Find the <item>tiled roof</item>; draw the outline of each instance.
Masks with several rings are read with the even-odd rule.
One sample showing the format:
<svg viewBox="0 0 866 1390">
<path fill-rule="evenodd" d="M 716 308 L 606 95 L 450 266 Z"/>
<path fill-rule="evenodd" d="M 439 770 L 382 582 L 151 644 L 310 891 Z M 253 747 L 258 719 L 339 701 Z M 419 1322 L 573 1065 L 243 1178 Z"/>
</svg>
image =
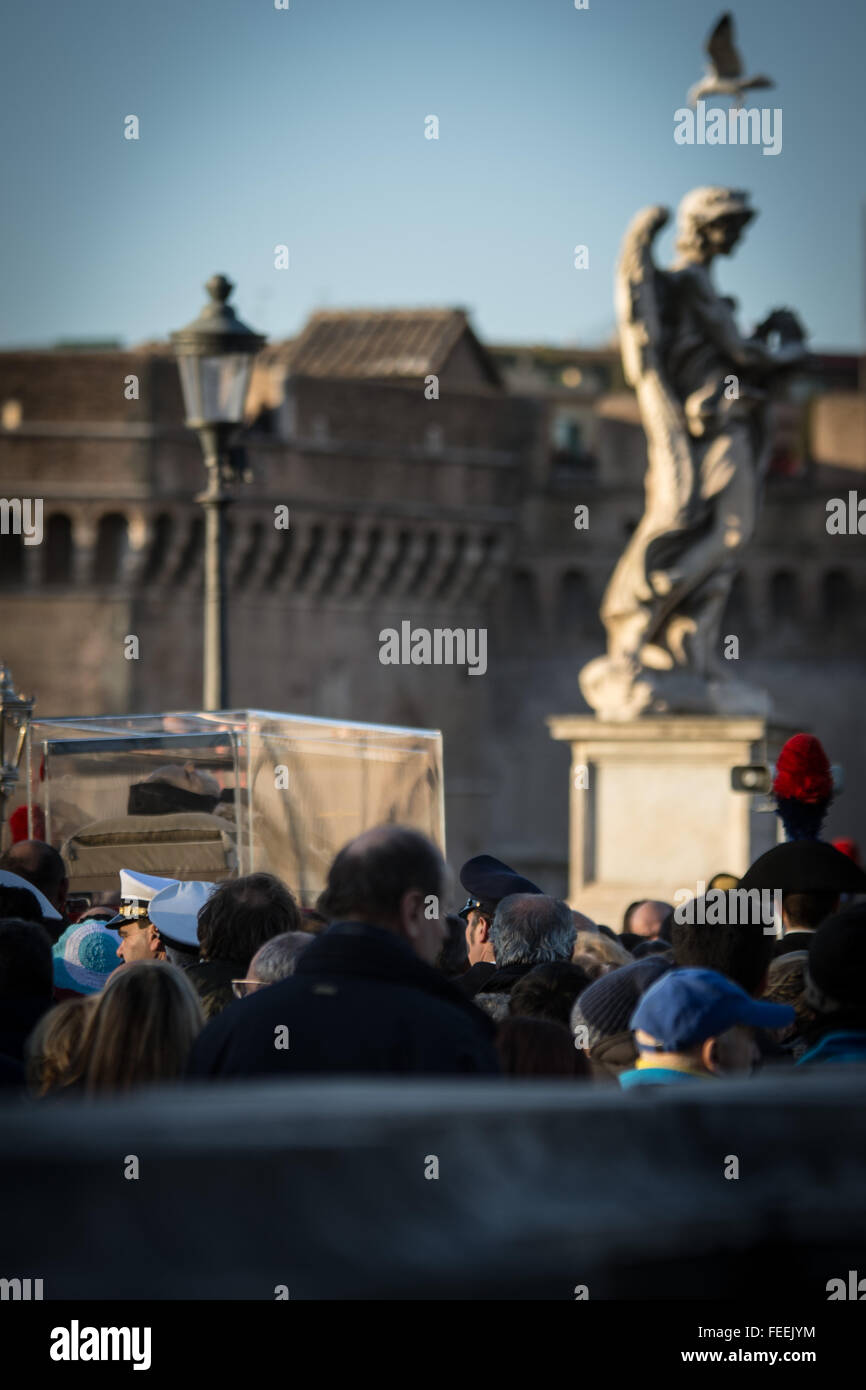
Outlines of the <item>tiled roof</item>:
<svg viewBox="0 0 866 1390">
<path fill-rule="evenodd" d="M 298 338 L 265 350 L 261 359 L 285 362 L 295 375 L 341 379 L 385 379 L 406 380 L 440 372 L 460 339 L 466 334 L 482 363 L 482 368 L 492 383 L 499 384 L 498 370 L 487 352 L 474 336 L 463 311 L 458 309 L 421 309 L 417 310 L 392 310 L 320 311 L 312 314 Z"/>
</svg>

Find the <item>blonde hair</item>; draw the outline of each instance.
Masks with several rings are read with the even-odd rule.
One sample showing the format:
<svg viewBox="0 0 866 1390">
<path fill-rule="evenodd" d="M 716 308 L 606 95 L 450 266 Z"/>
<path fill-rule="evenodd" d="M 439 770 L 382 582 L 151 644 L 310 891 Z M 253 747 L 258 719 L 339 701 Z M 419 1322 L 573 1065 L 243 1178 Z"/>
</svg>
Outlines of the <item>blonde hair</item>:
<svg viewBox="0 0 866 1390">
<path fill-rule="evenodd" d="M 86 1061 L 83 1074 L 86 1093 L 91 1094 L 106 1091 L 128 1090 L 139 1085 L 175 1079 L 183 1072 L 193 1043 L 204 1022 L 200 999 L 182 970 L 163 961 L 136 962 L 115 973 L 109 980 L 90 1019 L 84 1042 Z"/>
<path fill-rule="evenodd" d="M 95 1006 L 97 995 L 83 995 L 62 1002 L 49 1010 L 42 1016 L 29 1038 L 26 1049 L 26 1079 L 29 1090 L 38 1097 L 67 1086 L 80 1079 L 84 1061 L 83 1041 L 90 1013 Z"/>
<path fill-rule="evenodd" d="M 579 931 L 577 935 L 571 961 L 582 967 L 590 976 L 593 981 L 601 976 L 620 966 L 632 963 L 633 958 L 623 945 L 602 933 Z"/>
</svg>

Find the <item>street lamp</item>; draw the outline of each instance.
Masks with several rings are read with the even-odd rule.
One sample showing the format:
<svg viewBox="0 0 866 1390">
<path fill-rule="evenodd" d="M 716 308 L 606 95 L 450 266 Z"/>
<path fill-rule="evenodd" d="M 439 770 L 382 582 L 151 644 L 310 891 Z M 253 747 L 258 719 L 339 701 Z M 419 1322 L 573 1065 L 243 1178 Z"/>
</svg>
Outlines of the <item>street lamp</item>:
<svg viewBox="0 0 866 1390">
<path fill-rule="evenodd" d="M 0 842 L 5 833 L 6 821 L 6 804 L 18 785 L 19 777 L 18 769 L 25 744 L 35 698 L 21 695 L 15 689 L 11 674 L 5 663 L 0 663 Z"/>
<path fill-rule="evenodd" d="M 228 680 L 225 572 L 225 513 L 232 498 L 231 486 L 238 478 L 238 471 L 230 445 L 243 419 L 243 411 L 254 358 L 266 340 L 243 324 L 227 301 L 234 287 L 224 275 L 213 276 L 205 286 L 211 300 L 192 323 L 171 335 L 177 359 L 188 427 L 198 432 L 208 476 L 206 490 L 196 498 L 205 509 L 205 567 L 203 701 L 205 711 L 228 708 Z"/>
</svg>

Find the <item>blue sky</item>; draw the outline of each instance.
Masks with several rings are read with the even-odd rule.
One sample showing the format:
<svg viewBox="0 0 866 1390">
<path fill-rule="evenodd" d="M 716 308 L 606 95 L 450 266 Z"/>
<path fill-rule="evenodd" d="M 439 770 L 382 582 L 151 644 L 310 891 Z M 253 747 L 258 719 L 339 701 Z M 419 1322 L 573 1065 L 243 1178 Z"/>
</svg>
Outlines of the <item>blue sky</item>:
<svg viewBox="0 0 866 1390">
<path fill-rule="evenodd" d="M 598 343 L 613 329 L 612 278 L 619 240 L 631 215 L 650 201 L 673 205 L 697 183 L 747 187 L 761 213 L 718 281 L 739 299 L 745 324 L 777 304 L 797 307 L 817 347 L 857 348 L 863 340 L 861 223 L 866 112 L 862 96 L 866 6 L 849 0 L 752 0 L 733 9 L 747 68 L 774 76 L 778 88 L 752 99 L 783 108 L 783 148 L 775 158 L 754 147 L 682 147 L 673 141 L 674 112 L 703 68 L 702 44 L 723 6 L 714 0 L 595 0 L 582 12 L 569 0 L 290 0 L 289 11 L 275 11 L 272 0 L 78 0 L 73 4 L 8 6 L 1 62 L 0 346 L 40 346 L 65 338 L 117 337 L 128 343 L 165 335 L 198 313 L 207 276 L 221 270 L 237 282 L 236 304 L 244 319 L 273 338 L 290 336 L 316 307 L 464 305 L 485 340 Z M 590 248 L 589 270 L 572 268 L 576 242 Z M 289 245 L 290 269 L 274 270 L 274 246 Z M 122 138 L 127 114 L 140 118 L 140 140 Z M 424 118 L 439 117 L 440 140 L 424 139 Z"/>
</svg>

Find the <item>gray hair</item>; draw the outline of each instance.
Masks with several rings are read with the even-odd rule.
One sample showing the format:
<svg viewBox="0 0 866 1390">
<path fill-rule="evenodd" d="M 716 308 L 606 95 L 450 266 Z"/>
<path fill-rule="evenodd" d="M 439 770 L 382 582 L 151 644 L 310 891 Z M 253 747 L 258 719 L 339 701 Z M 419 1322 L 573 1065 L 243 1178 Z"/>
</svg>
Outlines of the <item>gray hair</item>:
<svg viewBox="0 0 866 1390">
<path fill-rule="evenodd" d="M 496 965 L 500 967 L 519 964 L 534 965 L 558 961 L 570 961 L 576 938 L 576 931 L 571 910 L 565 902 L 540 894 L 513 894 L 501 900 L 496 910 L 491 930 L 491 937 Z"/>
<path fill-rule="evenodd" d="M 293 975 L 298 957 L 315 938 L 314 934 L 301 931 L 294 931 L 280 934 L 269 939 L 260 947 L 251 960 L 248 971 L 250 977 L 258 980 L 265 986 Z"/>
</svg>

